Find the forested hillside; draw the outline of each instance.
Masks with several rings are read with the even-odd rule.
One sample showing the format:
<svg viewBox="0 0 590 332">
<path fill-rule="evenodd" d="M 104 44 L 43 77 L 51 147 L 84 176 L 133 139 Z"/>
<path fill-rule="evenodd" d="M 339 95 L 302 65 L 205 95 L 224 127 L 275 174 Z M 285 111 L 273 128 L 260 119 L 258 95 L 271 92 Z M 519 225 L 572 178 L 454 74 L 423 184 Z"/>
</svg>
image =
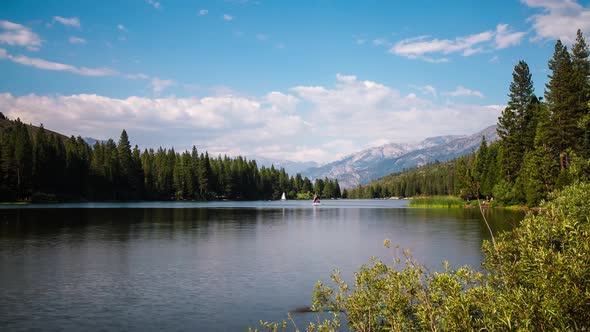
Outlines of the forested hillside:
<svg viewBox="0 0 590 332">
<path fill-rule="evenodd" d="M 507 204 L 521 204 L 536 205 L 555 189 L 561 188 L 577 179 L 587 180 L 590 175 L 590 69 L 589 49 L 582 34 L 578 29 L 577 38 L 570 51 L 559 39 L 555 45 L 553 57 L 548 62 L 549 74 L 543 99 L 535 95 L 531 73 L 526 62 L 521 61 L 515 66 L 510 83 L 507 106 L 498 120 L 498 133 L 501 139 L 488 146 L 484 139 L 479 149 L 468 156 L 444 163 L 437 163 L 386 177 L 365 186 L 360 186 L 347 192 L 347 196 L 353 198 L 373 198 L 395 196 L 438 195 L 459 195 L 465 199 L 493 197 Z"/>
<path fill-rule="evenodd" d="M 112 138 L 103 143 L 98 141 L 91 147 L 80 137 L 66 137 L 43 128 L 26 125 L 19 120 L 8 120 L 0 112 L 0 201 L 109 200 L 165 200 L 184 199 L 197 200 L 230 199 L 256 200 L 261 199 L 278 199 L 284 191 L 291 199 L 302 193 L 304 198 L 314 191 L 324 198 L 340 198 L 340 188 L 337 180 L 319 179 L 314 183 L 298 174 L 292 177 L 282 169 L 259 167 L 255 161 L 241 157 L 231 158 L 226 156 L 213 158 L 193 147 L 192 151 L 177 152 L 172 148 L 145 149 L 142 153 L 137 146 L 132 148 L 127 134 L 124 129 L 117 144 Z"/>
</svg>

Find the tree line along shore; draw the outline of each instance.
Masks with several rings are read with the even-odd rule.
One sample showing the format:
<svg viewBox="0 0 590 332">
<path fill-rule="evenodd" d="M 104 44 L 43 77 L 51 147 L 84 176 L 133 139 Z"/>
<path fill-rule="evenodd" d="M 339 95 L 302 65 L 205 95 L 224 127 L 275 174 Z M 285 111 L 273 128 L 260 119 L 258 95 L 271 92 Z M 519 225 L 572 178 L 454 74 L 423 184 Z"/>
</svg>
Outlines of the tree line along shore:
<svg viewBox="0 0 590 332">
<path fill-rule="evenodd" d="M 466 156 L 446 162 L 436 162 L 423 167 L 388 176 L 366 185 L 348 190 L 347 197 L 352 198 L 371 198 L 427 196 L 457 196 L 464 200 L 493 199 L 495 204 L 536 206 L 552 192 L 578 180 L 587 180 L 590 176 L 590 69 L 589 50 L 582 32 L 578 30 L 576 40 L 570 50 L 558 40 L 555 45 L 553 57 L 548 61 L 549 74 L 543 98 L 535 95 L 531 72 L 526 62 L 521 60 L 514 68 L 509 89 L 507 106 L 499 117 L 497 131 L 501 139 L 488 145 L 484 136 L 479 149 Z"/>
<path fill-rule="evenodd" d="M 199 153 L 195 147 L 190 151 L 178 152 L 171 148 L 145 149 L 142 153 L 137 146 L 132 148 L 127 134 L 124 129 L 117 144 L 111 138 L 105 142 L 98 141 L 91 147 L 80 137 L 67 137 L 47 130 L 42 126 L 36 127 L 22 123 L 19 119 L 9 120 L 2 115 L 0 119 L 0 202 L 106 201 L 169 200 L 278 200 L 284 192 L 289 199 L 312 199 L 314 192 L 325 198 L 341 198 L 341 191 L 338 181 L 326 178 L 313 181 L 298 174 L 291 176 L 282 168 L 258 166 L 255 160 L 249 160 L 241 156 L 233 158 L 222 156 L 211 158 L 207 152 Z"/>
</svg>

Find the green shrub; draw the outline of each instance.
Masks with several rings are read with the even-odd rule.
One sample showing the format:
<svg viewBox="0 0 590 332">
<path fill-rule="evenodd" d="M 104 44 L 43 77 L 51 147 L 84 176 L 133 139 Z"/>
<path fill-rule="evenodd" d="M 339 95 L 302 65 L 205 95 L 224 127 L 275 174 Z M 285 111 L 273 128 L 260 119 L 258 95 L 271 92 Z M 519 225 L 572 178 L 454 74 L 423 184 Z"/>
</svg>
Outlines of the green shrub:
<svg viewBox="0 0 590 332">
<path fill-rule="evenodd" d="M 462 207 L 466 204 L 461 198 L 452 196 L 434 196 L 430 197 L 418 197 L 411 200 L 408 204 L 408 206 L 413 207 L 436 207 L 447 208 Z"/>
<path fill-rule="evenodd" d="M 299 200 L 309 200 L 313 199 L 313 194 L 309 192 L 305 193 L 297 193 L 296 199 Z"/>
</svg>

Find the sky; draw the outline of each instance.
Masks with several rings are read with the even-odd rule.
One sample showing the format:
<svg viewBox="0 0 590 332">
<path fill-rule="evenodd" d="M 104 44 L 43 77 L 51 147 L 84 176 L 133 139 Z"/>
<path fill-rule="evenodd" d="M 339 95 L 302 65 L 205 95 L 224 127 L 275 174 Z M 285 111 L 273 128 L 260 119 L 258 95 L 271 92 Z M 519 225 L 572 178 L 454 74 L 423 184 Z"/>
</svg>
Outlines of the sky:
<svg viewBox="0 0 590 332">
<path fill-rule="evenodd" d="M 100 1 L 4 0 L 0 2 L 0 112 L 11 118 L 76 136 L 118 140 L 122 130 L 127 129 L 131 142 L 143 148 L 174 147 L 178 152 L 195 146 L 212 154 L 257 156 L 279 160 L 329 162 L 369 147 L 390 143 L 416 142 L 431 136 L 474 133 L 495 123 L 505 105 L 514 66 L 524 59 L 531 69 L 536 94 L 542 97 L 549 72 L 546 66 L 557 38 L 571 46 L 578 28 L 590 36 L 590 6 L 588 1 L 561 0 L 434 1 L 348 1 L 344 0 L 290 1 L 241 0 L 199 1 L 145 0 Z"/>
</svg>

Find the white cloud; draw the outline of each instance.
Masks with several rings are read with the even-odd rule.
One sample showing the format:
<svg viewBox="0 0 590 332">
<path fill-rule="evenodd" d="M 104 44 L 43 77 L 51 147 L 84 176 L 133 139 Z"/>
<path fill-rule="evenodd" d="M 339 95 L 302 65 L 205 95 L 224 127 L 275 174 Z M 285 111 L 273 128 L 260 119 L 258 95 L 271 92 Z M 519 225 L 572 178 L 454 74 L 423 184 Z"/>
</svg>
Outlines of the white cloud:
<svg viewBox="0 0 590 332">
<path fill-rule="evenodd" d="M 161 8 L 161 4 L 157 1 L 153 0 L 147 0 L 145 1 L 156 9 L 160 9 Z"/>
<path fill-rule="evenodd" d="M 32 51 L 37 51 L 41 47 L 42 41 L 40 37 L 36 34 L 28 27 L 15 23 L 8 21 L 0 20 L 0 44 L 5 44 L 13 46 L 21 46 L 26 48 Z"/>
<path fill-rule="evenodd" d="M 362 45 L 366 43 L 366 40 L 364 39 L 356 39 L 355 42 L 357 45 Z"/>
<path fill-rule="evenodd" d="M 158 95 L 164 90 L 175 83 L 171 80 L 165 80 L 155 77 L 153 78 L 152 78 L 150 83 L 153 91 L 155 95 Z"/>
<path fill-rule="evenodd" d="M 496 41 L 496 48 L 499 49 L 507 48 L 507 47 L 520 44 L 521 41 L 526 34 L 526 32 L 511 32 L 509 29 L 508 24 L 498 24 L 496 30 L 495 43 Z"/>
<path fill-rule="evenodd" d="M 124 25 L 120 24 L 118 24 L 117 27 L 118 30 L 126 32 L 128 31 Z"/>
<path fill-rule="evenodd" d="M 260 41 L 265 41 L 269 39 L 268 35 L 260 33 L 259 32 L 256 36 L 256 39 Z"/>
<path fill-rule="evenodd" d="M 353 76 L 337 75 L 337 84 L 331 89 L 320 86 L 299 86 L 292 89 L 302 101 L 312 105 L 311 116 L 305 120 L 311 124 L 312 134 L 327 137 L 345 137 L 353 139 L 357 142 L 359 148 L 369 142 L 388 137 L 390 141 L 401 141 L 416 140 L 429 136 L 453 133 L 470 133 L 480 129 L 487 125 L 495 123 L 499 114 L 479 105 L 437 105 L 431 101 L 420 98 L 413 94 L 405 96 L 400 94 L 399 90 L 371 81 L 362 81 Z M 460 118 L 469 115 L 474 117 L 477 124 L 467 123 Z"/>
<path fill-rule="evenodd" d="M 292 95 L 286 94 L 279 92 L 274 91 L 267 94 L 265 98 L 265 102 L 270 106 L 270 108 L 276 111 L 283 110 L 287 111 L 289 113 L 295 112 L 296 108 L 300 101 L 299 99 Z"/>
<path fill-rule="evenodd" d="M 473 96 L 477 97 L 482 98 L 484 97 L 483 93 L 482 93 L 478 91 L 469 89 L 462 86 L 458 86 L 455 90 L 451 92 L 443 93 L 443 95 L 448 96 L 454 97 L 465 96 Z"/>
<path fill-rule="evenodd" d="M 71 36 L 73 37 L 69 37 L 68 41 L 72 44 L 86 44 L 87 42 L 85 39 L 78 37 Z"/>
<path fill-rule="evenodd" d="M 436 88 L 430 85 L 420 86 L 415 85 L 411 84 L 410 87 L 419 91 L 423 94 L 430 95 L 437 97 L 438 94 Z"/>
<path fill-rule="evenodd" d="M 204 16 L 208 14 L 208 10 L 206 9 L 202 9 L 200 10 L 199 11 L 199 16 Z"/>
<path fill-rule="evenodd" d="M 66 26 L 70 26 L 80 28 L 81 25 L 78 17 L 65 18 L 65 17 L 58 16 L 54 16 L 53 18 L 53 22 L 57 22 L 62 24 Z"/>
<path fill-rule="evenodd" d="M 473 54 L 478 53 L 478 49 L 474 47 L 493 38 L 494 33 L 490 31 L 486 31 L 484 32 L 464 37 L 458 37 L 453 40 L 447 39 L 432 39 L 428 36 L 422 36 L 403 40 L 395 44 L 390 50 L 391 53 L 407 57 L 411 59 L 416 59 L 426 55 L 426 54 L 439 53 L 443 54 L 462 53 L 465 57 Z"/>
<path fill-rule="evenodd" d="M 571 0 L 554 1 L 550 0 L 520 0 L 530 7 L 542 9 L 542 13 L 530 17 L 529 20 L 533 22 L 533 28 L 536 34 L 535 39 L 558 39 L 570 43 L 574 41 L 577 29 L 581 29 L 586 34 L 590 33 L 590 8 L 581 5 L 575 1 Z"/>
<path fill-rule="evenodd" d="M 21 55 L 14 56 L 10 54 L 3 49 L 0 49 L 0 59 L 7 59 L 15 63 L 40 69 L 56 71 L 65 71 L 86 76 L 111 76 L 119 74 L 116 71 L 109 68 L 96 68 L 78 67 L 67 64 L 49 61 L 38 58 L 33 58 Z"/>
<path fill-rule="evenodd" d="M 495 31 L 487 31 L 462 37 L 457 37 L 453 39 L 439 39 L 428 36 L 421 36 L 405 39 L 398 42 L 390 48 L 389 52 L 393 54 L 406 57 L 410 59 L 418 59 L 434 63 L 447 62 L 449 58 L 435 58 L 431 55 L 445 55 L 458 53 L 464 56 L 470 56 L 476 54 L 483 53 L 492 48 L 499 49 L 519 44 L 526 33 L 522 32 L 511 32 L 507 24 L 499 24 Z"/>
<path fill-rule="evenodd" d="M 488 60 L 490 61 L 488 62 L 494 63 L 498 63 L 500 59 L 499 56 L 496 55 L 494 56 Z"/>
<path fill-rule="evenodd" d="M 224 20 L 227 21 L 231 21 L 233 20 L 233 16 L 232 16 L 228 14 L 224 14 L 223 17 Z"/>
<path fill-rule="evenodd" d="M 295 86 L 288 92 L 272 91 L 260 97 L 244 97 L 234 93 L 200 98 L 146 98 L 134 96 L 122 99 L 93 95 L 49 96 L 0 94 L 0 109 L 11 118 L 19 117 L 27 123 L 44 123 L 46 127 L 65 133 L 100 138 L 118 137 L 122 129 L 127 129 L 132 141 L 143 147 L 173 146 L 178 150 L 189 149 L 195 144 L 200 151 L 207 150 L 211 153 L 253 155 L 299 161 L 311 160 L 326 162 L 385 140 L 395 142 L 417 141 L 429 136 L 451 134 L 468 134 L 494 123 L 501 112 L 501 107 L 472 104 L 435 103 L 412 94 L 403 96 L 397 89 L 372 81 L 359 79 L 355 76 L 338 74 L 333 86 Z"/>
</svg>

